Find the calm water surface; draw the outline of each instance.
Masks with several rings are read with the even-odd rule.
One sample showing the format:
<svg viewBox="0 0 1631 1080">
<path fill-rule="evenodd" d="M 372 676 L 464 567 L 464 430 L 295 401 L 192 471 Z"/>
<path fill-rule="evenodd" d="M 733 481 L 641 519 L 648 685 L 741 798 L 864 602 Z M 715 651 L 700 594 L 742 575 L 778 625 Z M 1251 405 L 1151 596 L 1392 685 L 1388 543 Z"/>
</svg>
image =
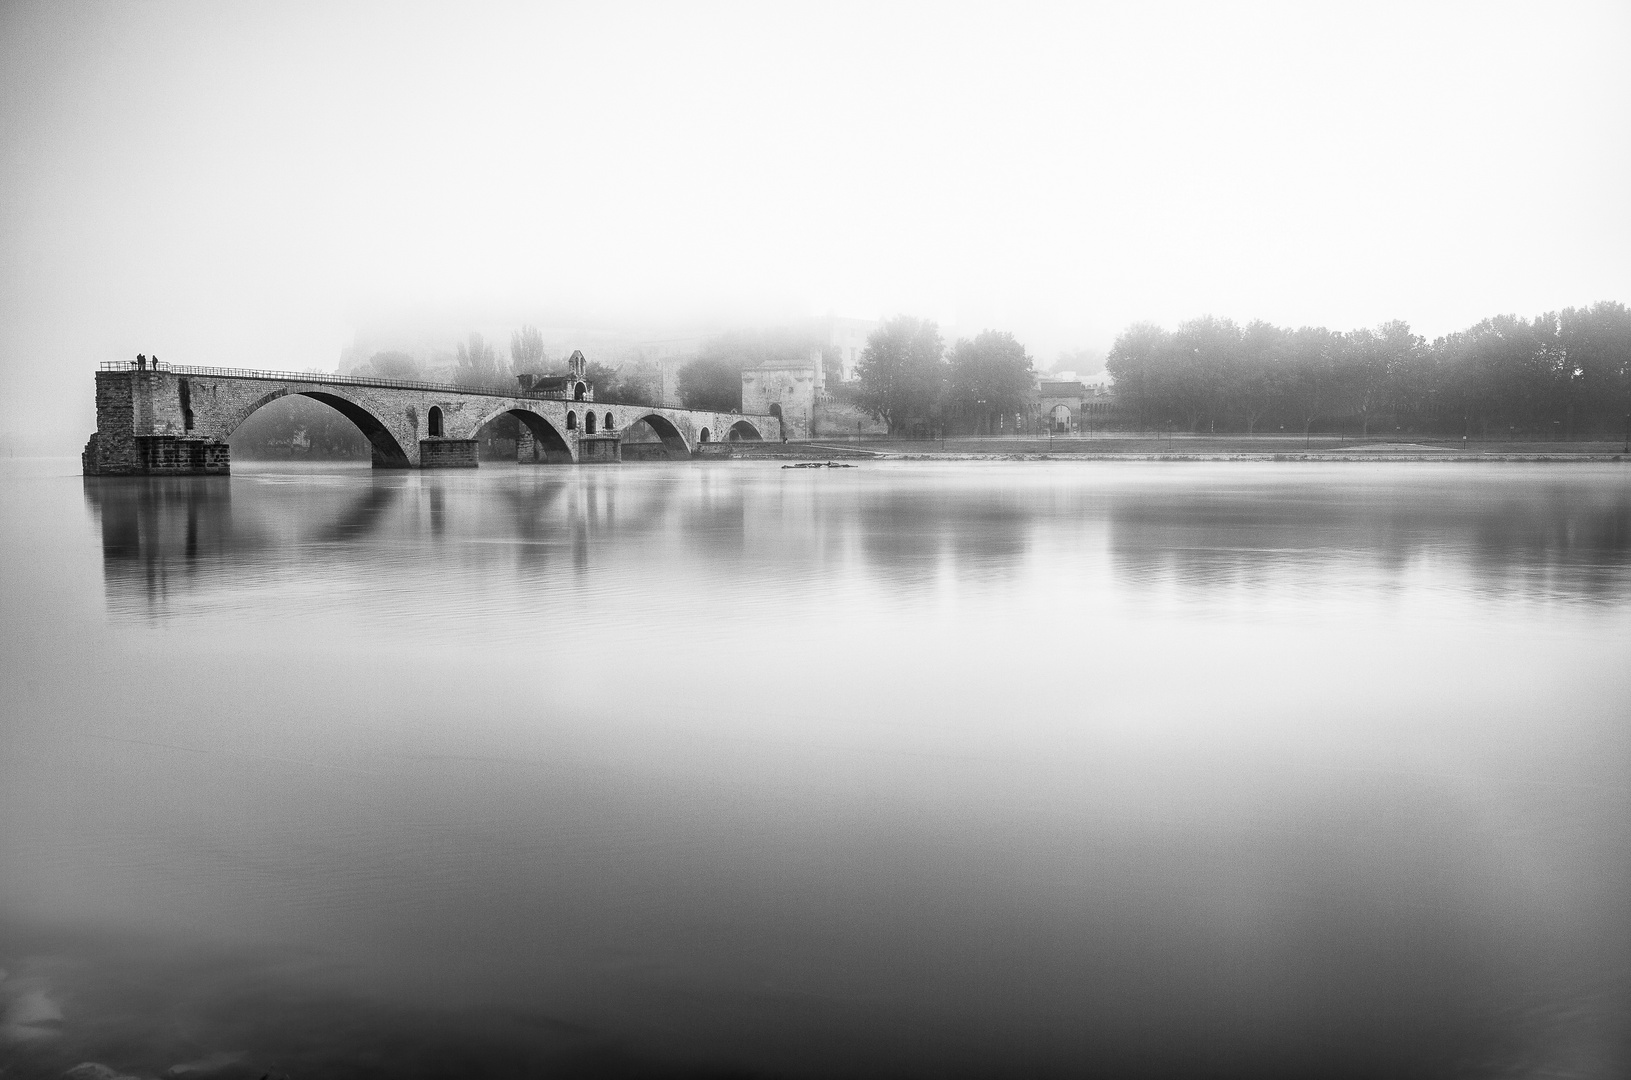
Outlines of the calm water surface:
<svg viewBox="0 0 1631 1080">
<path fill-rule="evenodd" d="M 421 473 L 241 465 L 233 478 L 83 481 L 69 462 L 9 463 L 0 481 L 3 716 L 0 737 L 0 1073 L 50 1076 L 87 1059 L 141 1077 L 200 1061 L 216 1076 L 642 1075 L 925 1076 L 1130 1074 L 1623 1077 L 1631 1063 L 1631 468 L 1619 465 L 883 463 L 814 474 L 757 462 Z"/>
</svg>

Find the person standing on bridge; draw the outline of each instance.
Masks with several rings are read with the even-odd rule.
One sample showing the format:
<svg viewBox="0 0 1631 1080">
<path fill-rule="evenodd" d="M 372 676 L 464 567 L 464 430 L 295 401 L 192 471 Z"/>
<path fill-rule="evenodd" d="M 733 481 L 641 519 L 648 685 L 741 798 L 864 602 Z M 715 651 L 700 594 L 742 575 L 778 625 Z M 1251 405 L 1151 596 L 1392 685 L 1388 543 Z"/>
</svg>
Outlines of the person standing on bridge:
<svg viewBox="0 0 1631 1080">
<path fill-rule="evenodd" d="M 145 354 L 138 354 L 136 361 L 139 370 L 145 371 L 146 367 L 146 358 Z"/>
</svg>

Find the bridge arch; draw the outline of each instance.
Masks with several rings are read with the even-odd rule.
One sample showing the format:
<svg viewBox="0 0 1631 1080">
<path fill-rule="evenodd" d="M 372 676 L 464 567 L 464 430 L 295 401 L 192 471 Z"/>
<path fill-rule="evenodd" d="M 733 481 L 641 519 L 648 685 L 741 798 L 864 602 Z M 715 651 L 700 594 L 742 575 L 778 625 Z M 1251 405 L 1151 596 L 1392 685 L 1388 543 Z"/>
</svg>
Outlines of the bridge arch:
<svg viewBox="0 0 1631 1080">
<path fill-rule="evenodd" d="M 223 425 L 223 439 L 230 439 L 231 434 L 250 416 L 272 402 L 287 396 L 303 396 L 323 403 L 347 418 L 361 431 L 371 446 L 373 463 L 376 468 L 411 468 L 412 462 L 401 444 L 383 420 L 371 408 L 333 391 L 303 390 L 291 390 L 286 387 L 280 387 L 258 398 Z"/>
<path fill-rule="evenodd" d="M 762 435 L 752 423 L 743 419 L 732 424 L 727 434 L 727 441 L 762 441 Z"/>
<path fill-rule="evenodd" d="M 550 421 L 538 413 L 518 408 L 501 408 L 486 416 L 474 425 L 470 435 L 473 439 L 486 426 L 501 417 L 507 415 L 513 416 L 532 434 L 541 453 L 540 460 L 550 463 L 571 463 L 574 459 L 570 445 Z M 568 414 L 567 426 L 571 428 L 571 415 Z"/>
<path fill-rule="evenodd" d="M 657 413 L 650 413 L 634 419 L 625 418 L 624 427 L 625 439 L 630 428 L 642 423 L 648 426 L 658 437 L 664 446 L 670 459 L 685 459 L 691 456 L 691 448 L 682 432 L 671 420 Z M 703 428 L 700 441 L 708 441 L 708 430 Z"/>
</svg>

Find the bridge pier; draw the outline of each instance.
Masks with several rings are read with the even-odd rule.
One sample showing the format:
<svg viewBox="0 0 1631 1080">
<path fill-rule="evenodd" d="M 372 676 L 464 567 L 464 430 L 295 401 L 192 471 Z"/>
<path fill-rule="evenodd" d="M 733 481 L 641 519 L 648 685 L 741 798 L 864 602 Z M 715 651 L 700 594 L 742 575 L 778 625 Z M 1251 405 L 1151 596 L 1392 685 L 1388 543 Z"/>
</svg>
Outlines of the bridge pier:
<svg viewBox="0 0 1631 1080">
<path fill-rule="evenodd" d="M 582 433 L 578 438 L 578 460 L 580 464 L 612 463 L 621 462 L 621 435 L 615 432 L 604 432 L 592 435 Z"/>
<path fill-rule="evenodd" d="M 420 467 L 425 469 L 436 468 L 476 468 L 479 464 L 478 441 L 474 439 L 440 438 L 420 439 Z"/>
<path fill-rule="evenodd" d="M 112 440 L 104 444 L 98 432 L 90 437 L 82 454 L 82 470 L 85 475 L 222 475 L 230 473 L 230 448 L 227 443 L 201 438 L 168 435 L 134 436 L 126 440 Z"/>
</svg>

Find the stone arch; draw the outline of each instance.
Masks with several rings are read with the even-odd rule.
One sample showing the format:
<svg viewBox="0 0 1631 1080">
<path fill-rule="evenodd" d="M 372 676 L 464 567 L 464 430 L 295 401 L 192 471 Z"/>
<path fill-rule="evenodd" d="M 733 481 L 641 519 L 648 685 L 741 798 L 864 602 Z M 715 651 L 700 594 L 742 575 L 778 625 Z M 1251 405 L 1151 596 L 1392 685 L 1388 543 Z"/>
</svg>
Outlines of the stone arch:
<svg viewBox="0 0 1631 1080">
<path fill-rule="evenodd" d="M 566 415 L 566 429 L 570 431 L 577 429 L 577 415 L 575 411 L 568 411 Z"/>
<path fill-rule="evenodd" d="M 592 410 L 585 413 L 584 422 L 584 430 L 585 434 L 592 435 L 596 433 L 597 427 L 597 416 Z"/>
<path fill-rule="evenodd" d="M 762 435 L 754 425 L 745 419 L 734 422 L 727 433 L 727 441 L 762 441 Z"/>
<path fill-rule="evenodd" d="M 605 412 L 602 426 L 604 431 L 610 431 L 615 430 L 614 417 L 612 411 Z"/>
<path fill-rule="evenodd" d="M 260 397 L 223 426 L 222 439 L 229 439 L 233 431 L 258 410 L 276 400 L 292 394 L 307 397 L 329 406 L 352 422 L 370 443 L 374 468 L 409 468 L 413 465 L 407 453 L 386 424 L 372 409 L 332 391 L 296 390 L 281 387 Z"/>
<path fill-rule="evenodd" d="M 444 433 L 444 415 L 442 409 L 438 406 L 432 405 L 428 411 L 427 418 L 428 433 L 430 437 L 442 437 Z"/>
<path fill-rule="evenodd" d="M 541 461 L 548 463 L 572 463 L 574 459 L 570 444 L 547 418 L 531 410 L 516 408 L 501 408 L 482 418 L 471 430 L 470 437 L 475 439 L 484 427 L 506 414 L 514 416 L 532 435 L 541 453 Z M 568 417 L 568 428 L 571 428 L 571 413 Z"/>
<path fill-rule="evenodd" d="M 665 447 L 669 458 L 674 459 L 681 459 L 690 457 L 691 449 L 683 434 L 668 418 L 656 413 L 651 413 L 632 420 L 626 420 L 624 427 L 625 433 L 632 426 L 643 422 L 655 432 Z M 708 430 L 704 427 L 701 434 L 701 441 L 708 442 Z"/>
<path fill-rule="evenodd" d="M 711 440 L 711 434 L 709 428 L 703 427 L 700 432 L 699 439 L 699 443 L 709 443 Z"/>
<path fill-rule="evenodd" d="M 587 387 L 584 382 L 580 381 L 575 384 L 573 392 L 573 399 L 579 401 L 585 400 L 587 392 Z"/>
<path fill-rule="evenodd" d="M 769 407 L 769 414 L 774 417 L 779 421 L 783 421 L 783 412 L 780 403 L 771 403 Z"/>
</svg>

